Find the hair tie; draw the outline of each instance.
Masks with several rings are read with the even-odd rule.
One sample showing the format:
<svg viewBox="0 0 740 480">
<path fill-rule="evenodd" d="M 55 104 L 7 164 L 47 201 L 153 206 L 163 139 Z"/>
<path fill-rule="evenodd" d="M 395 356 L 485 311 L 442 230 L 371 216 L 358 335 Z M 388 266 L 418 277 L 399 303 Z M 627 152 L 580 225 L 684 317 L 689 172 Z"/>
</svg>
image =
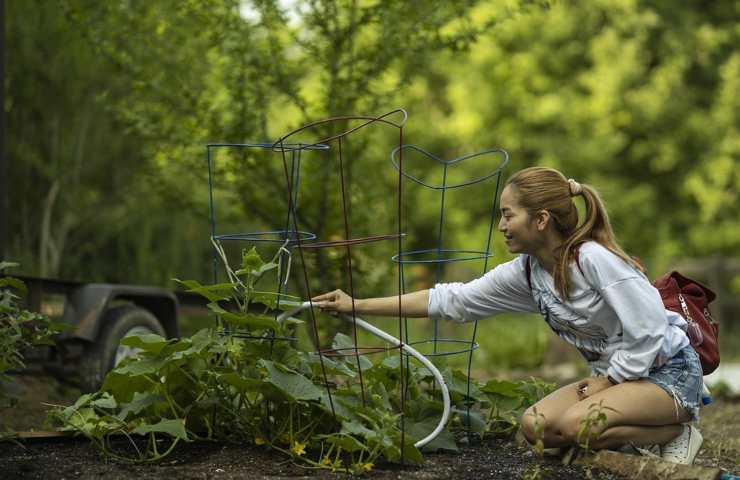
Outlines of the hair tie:
<svg viewBox="0 0 740 480">
<path fill-rule="evenodd" d="M 583 190 L 582 185 L 573 179 L 568 179 L 568 180 L 570 195 L 571 196 L 576 196 L 582 194 Z"/>
</svg>

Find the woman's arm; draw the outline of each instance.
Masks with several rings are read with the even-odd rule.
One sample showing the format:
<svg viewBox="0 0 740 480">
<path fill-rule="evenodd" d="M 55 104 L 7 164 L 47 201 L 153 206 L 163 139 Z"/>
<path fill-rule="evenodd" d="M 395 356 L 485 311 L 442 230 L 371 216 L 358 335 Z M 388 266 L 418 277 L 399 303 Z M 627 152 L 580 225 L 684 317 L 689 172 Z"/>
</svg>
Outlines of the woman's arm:
<svg viewBox="0 0 740 480">
<path fill-rule="evenodd" d="M 399 312 L 399 296 L 359 299 L 354 299 L 354 312 L 359 315 L 397 316 Z M 335 290 L 315 297 L 311 300 L 323 311 L 346 313 L 353 313 L 353 298 L 341 290 Z M 400 299 L 401 307 L 401 316 L 410 317 L 428 317 L 429 291 L 426 289 L 402 295 Z"/>
</svg>

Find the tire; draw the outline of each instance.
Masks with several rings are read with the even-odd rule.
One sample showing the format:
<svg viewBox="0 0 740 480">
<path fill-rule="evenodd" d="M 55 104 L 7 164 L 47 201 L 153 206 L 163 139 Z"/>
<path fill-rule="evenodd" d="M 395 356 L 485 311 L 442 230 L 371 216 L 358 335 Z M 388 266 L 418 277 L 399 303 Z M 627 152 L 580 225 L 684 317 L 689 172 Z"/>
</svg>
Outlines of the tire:
<svg viewBox="0 0 740 480">
<path fill-rule="evenodd" d="M 121 339 L 128 335 L 153 333 L 165 337 L 165 331 L 155 316 L 147 310 L 134 306 L 129 305 L 114 308 L 106 312 L 101 325 L 97 340 L 86 348 L 82 356 L 80 367 L 80 380 L 82 392 L 93 392 L 98 390 L 102 384 L 106 374 L 121 360 L 136 353 L 134 349 L 120 345 Z"/>
</svg>

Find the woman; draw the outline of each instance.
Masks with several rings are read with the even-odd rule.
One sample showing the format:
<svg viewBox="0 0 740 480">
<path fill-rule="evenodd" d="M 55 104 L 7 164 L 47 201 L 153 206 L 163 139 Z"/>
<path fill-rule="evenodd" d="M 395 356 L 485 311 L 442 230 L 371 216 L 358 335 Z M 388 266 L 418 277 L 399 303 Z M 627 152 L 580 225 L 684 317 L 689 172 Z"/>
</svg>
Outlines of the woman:
<svg viewBox="0 0 740 480">
<path fill-rule="evenodd" d="M 539 312 L 556 333 L 579 350 L 592 368 L 592 376 L 554 391 L 525 412 L 522 418 L 523 435 L 532 444 L 541 438 L 546 448 L 573 446 L 587 442 L 593 448 L 614 448 L 628 444 L 639 446 L 659 444 L 664 460 L 691 465 L 703 440 L 698 430 L 689 422 L 697 420 L 702 384 L 702 371 L 698 357 L 685 334 L 686 323 L 680 315 L 666 310 L 656 289 L 649 282 L 639 265 L 618 247 L 604 207 L 595 189 L 565 178 L 559 171 L 535 166 L 515 173 L 508 181 L 501 195 L 501 220 L 498 227 L 510 252 L 520 254 L 517 258 L 494 268 L 482 277 L 467 283 L 438 284 L 432 289 L 405 294 L 401 298 L 402 316 L 440 318 L 461 322 L 472 321 L 505 312 Z M 323 310 L 364 315 L 398 315 L 399 297 L 353 299 L 339 289 L 313 298 Z M 582 196 L 586 205 L 585 219 L 579 226 L 573 196 Z M 607 416 L 603 423 L 583 420 L 596 409 Z"/>
</svg>

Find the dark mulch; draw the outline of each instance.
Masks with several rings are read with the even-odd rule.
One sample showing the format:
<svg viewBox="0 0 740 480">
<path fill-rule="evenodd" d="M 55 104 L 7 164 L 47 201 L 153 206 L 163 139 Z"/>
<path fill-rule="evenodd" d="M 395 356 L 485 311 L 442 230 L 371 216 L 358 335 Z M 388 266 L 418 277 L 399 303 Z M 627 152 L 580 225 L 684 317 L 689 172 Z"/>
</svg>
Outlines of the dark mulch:
<svg viewBox="0 0 740 480">
<path fill-rule="evenodd" d="M 285 460 L 284 456 L 259 447 L 202 442 L 179 445 L 172 454 L 159 463 L 138 465 L 103 459 L 89 442 L 75 439 L 29 440 L 22 445 L 9 443 L 0 444 L 0 476 L 7 478 L 39 479 L 64 478 L 86 479 L 90 478 L 123 479 L 216 479 L 307 478 L 346 478 L 347 474 L 308 470 Z M 477 445 L 464 446 L 458 454 L 446 453 L 428 454 L 424 465 L 416 467 L 391 464 L 379 465 L 365 477 L 376 479 L 505 479 L 532 478 L 561 479 L 614 478 L 609 474 L 593 471 L 591 477 L 583 467 L 561 465 L 557 459 L 539 459 L 532 451 L 504 438 L 490 438 Z"/>
<path fill-rule="evenodd" d="M 217 443 L 182 443 L 159 464 L 137 465 L 105 460 L 87 440 L 63 438 L 55 440 L 29 440 L 20 445 L 7 442 L 0 442 L 0 478 L 48 479 L 55 478 L 160 479 L 301 478 L 346 478 L 346 474 L 336 474 L 307 470 L 285 460 L 285 456 L 259 447 Z M 589 472 L 578 466 L 564 466 L 555 458 L 539 459 L 532 450 L 510 439 L 492 437 L 477 445 L 461 445 L 460 453 L 427 454 L 425 464 L 419 467 L 380 464 L 366 477 L 376 479 L 484 479 L 495 478 L 518 479 L 589 479 Z M 729 401 L 719 401 L 702 411 L 701 429 L 705 440 L 696 463 L 705 466 L 718 467 L 737 474 L 740 470 L 740 398 Z M 80 391 L 68 388 L 47 377 L 20 377 L 25 393 L 20 402 L 12 408 L 0 409 L 0 431 L 10 429 L 18 431 L 49 430 L 42 424 L 49 404 L 66 405 L 73 403 Z M 594 470 L 590 478 L 615 478 L 610 475 Z"/>
</svg>

